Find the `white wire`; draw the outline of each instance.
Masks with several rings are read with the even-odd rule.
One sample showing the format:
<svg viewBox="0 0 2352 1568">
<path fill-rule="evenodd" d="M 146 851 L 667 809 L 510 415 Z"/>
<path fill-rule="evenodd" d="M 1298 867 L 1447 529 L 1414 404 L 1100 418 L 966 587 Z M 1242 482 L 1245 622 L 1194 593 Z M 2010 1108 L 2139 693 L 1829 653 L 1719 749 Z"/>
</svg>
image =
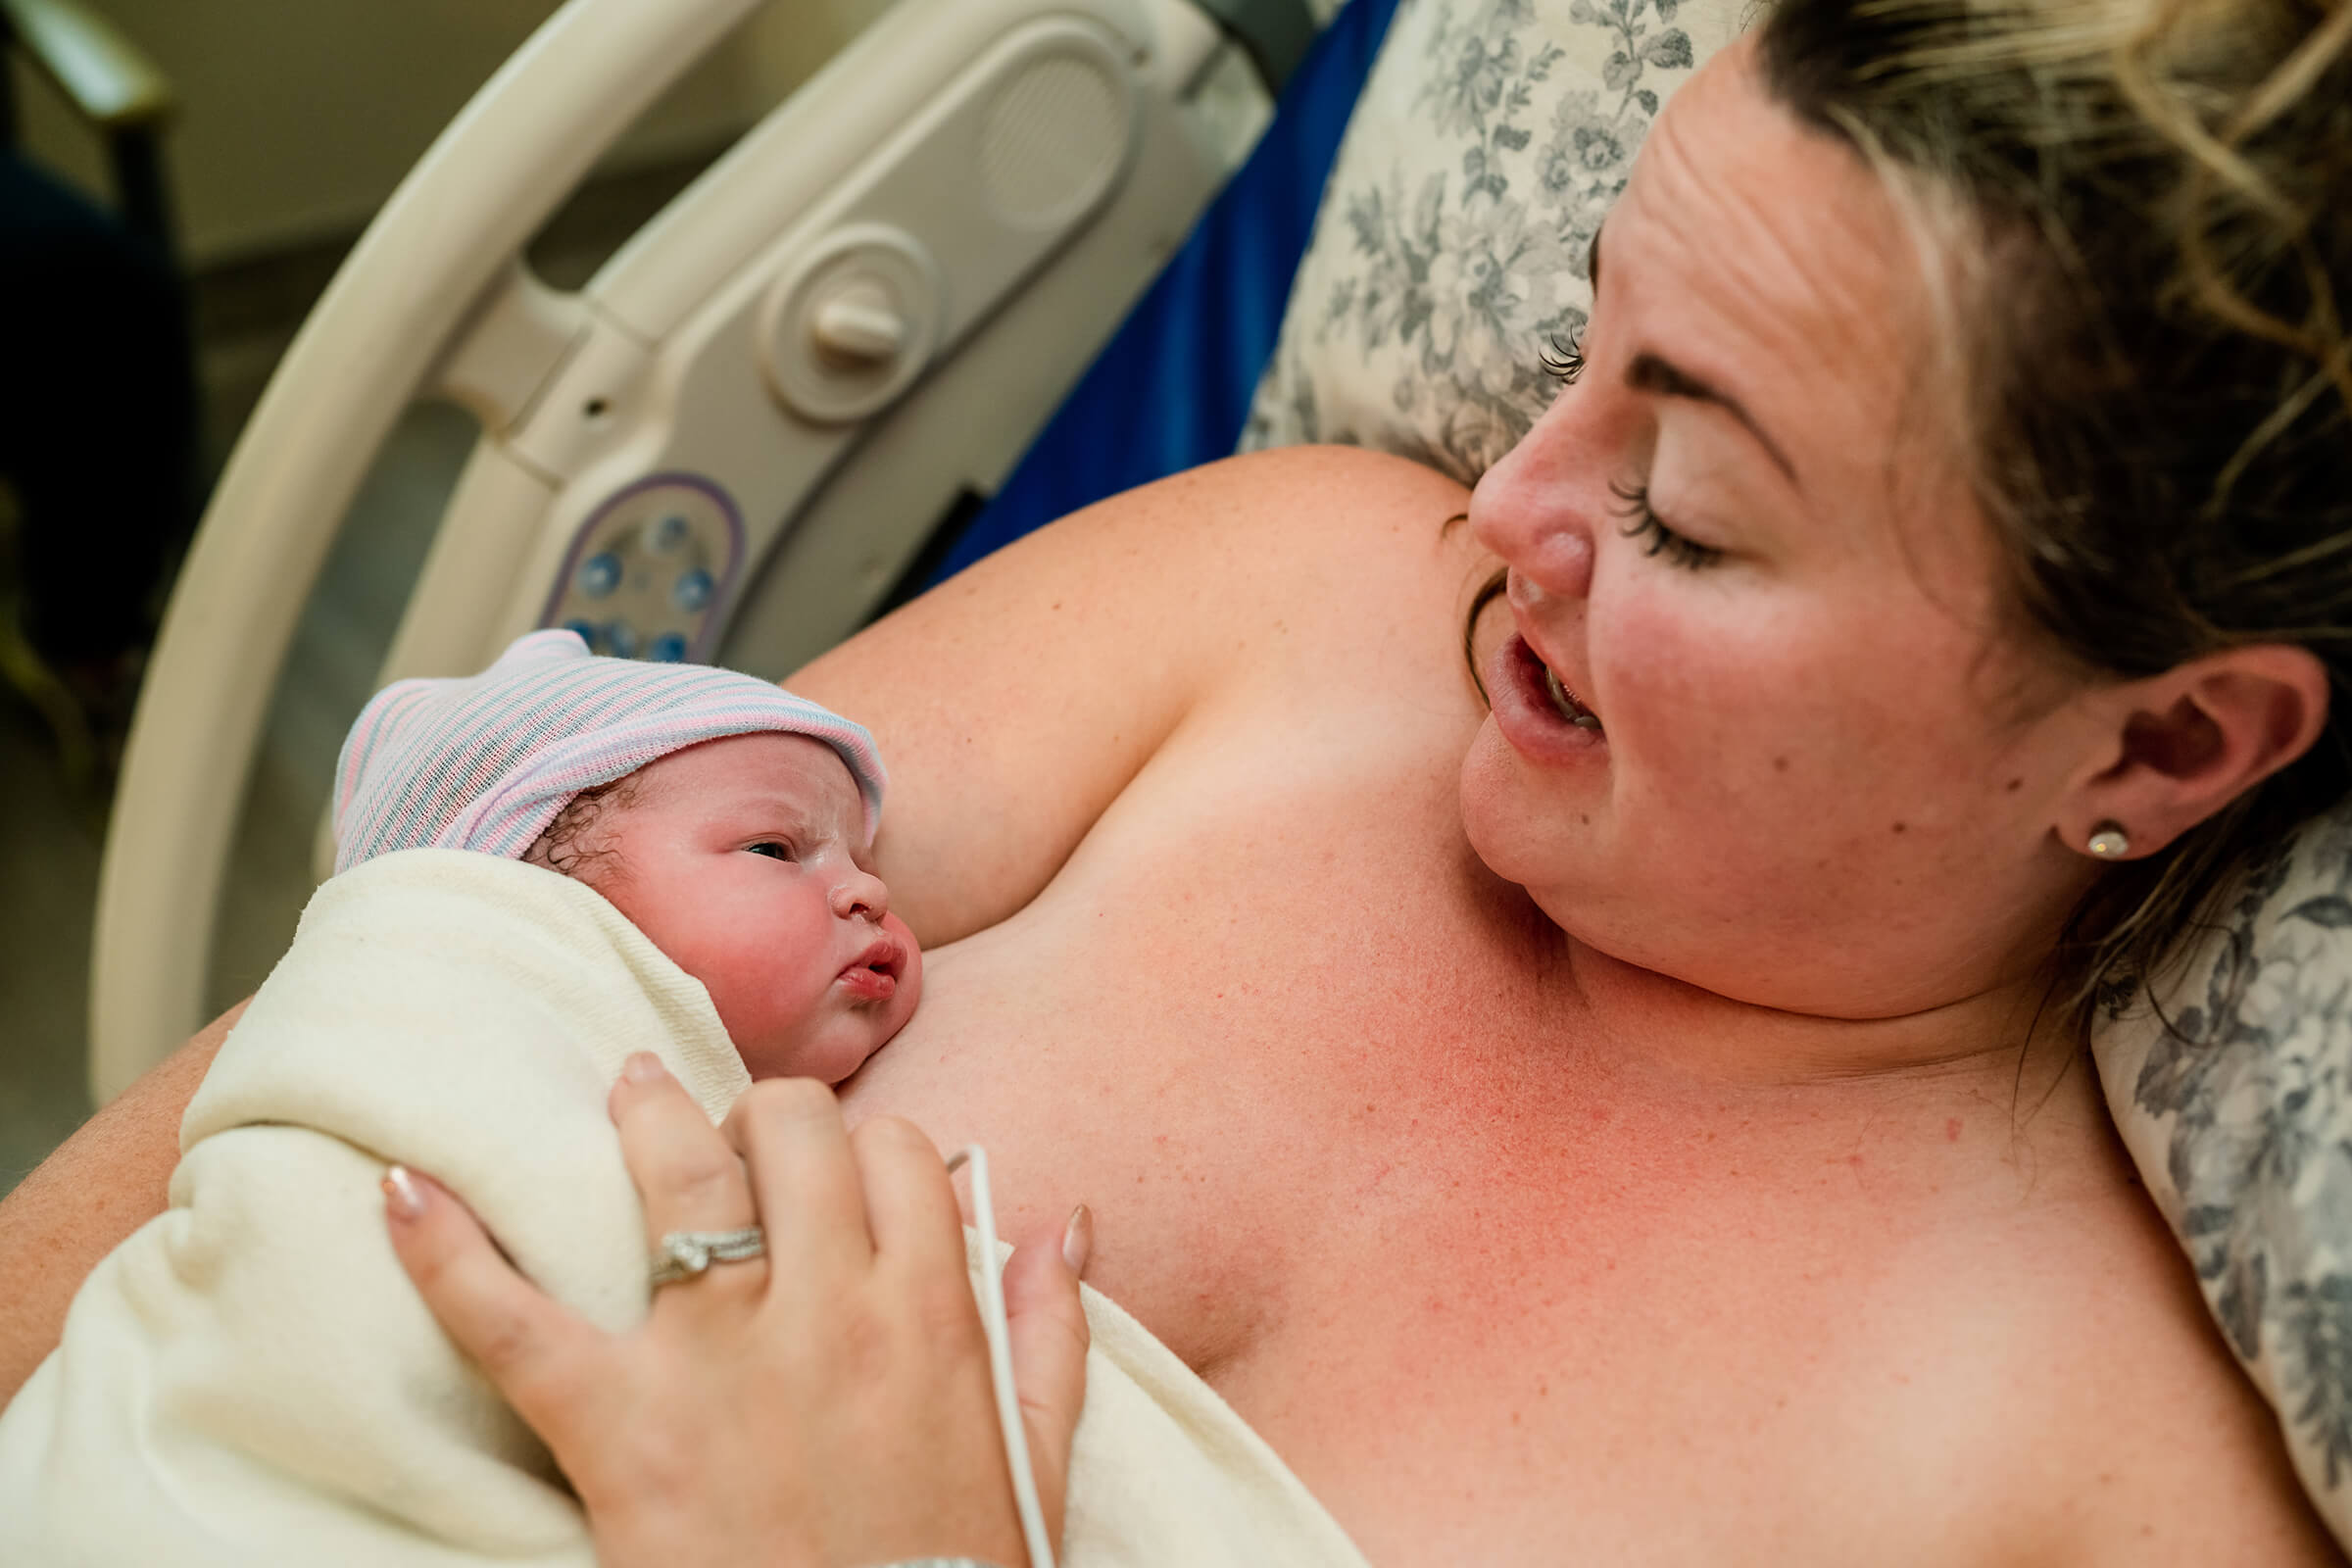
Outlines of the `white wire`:
<svg viewBox="0 0 2352 1568">
<path fill-rule="evenodd" d="M 949 1172 L 969 1165 L 973 1223 L 979 1239 L 982 1288 L 978 1295 L 994 1393 L 1009 1466 L 1014 1498 L 1032 1568 L 1054 1568 L 1054 1559 L 1038 1494 L 1012 1370 L 1000 1257 L 985 1150 L 977 1144 L 967 1145 L 946 1161 Z"/>
</svg>

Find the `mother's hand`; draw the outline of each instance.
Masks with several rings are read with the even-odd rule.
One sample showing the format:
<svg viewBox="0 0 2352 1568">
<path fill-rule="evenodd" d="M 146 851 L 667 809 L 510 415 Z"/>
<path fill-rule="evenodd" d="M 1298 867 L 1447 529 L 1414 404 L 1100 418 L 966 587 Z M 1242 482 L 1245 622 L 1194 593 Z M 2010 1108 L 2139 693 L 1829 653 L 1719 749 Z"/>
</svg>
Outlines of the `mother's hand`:
<svg viewBox="0 0 2352 1568">
<path fill-rule="evenodd" d="M 470 1214 L 443 1189 L 397 1169 L 386 1183 L 394 1250 L 446 1330 L 546 1442 L 582 1499 L 604 1567 L 768 1564 L 848 1568 L 938 1554 L 1025 1563 L 954 1193 L 938 1152 L 911 1124 L 885 1117 L 847 1133 L 831 1091 L 810 1080 L 757 1083 L 717 1130 L 651 1056 L 636 1057 L 612 1094 L 612 1111 L 645 1205 L 650 1249 L 664 1232 L 766 1226 L 766 1257 L 723 1264 L 657 1291 L 648 1321 L 628 1335 L 607 1336 L 537 1291 L 507 1264 Z M 1021 1246 L 1004 1273 L 1014 1364 L 1039 1490 L 1051 1530 L 1058 1538 L 1071 1437 L 1082 1398 L 1087 1329 L 1076 1292 L 1090 1228 L 1081 1209 L 1061 1236 Z"/>
</svg>

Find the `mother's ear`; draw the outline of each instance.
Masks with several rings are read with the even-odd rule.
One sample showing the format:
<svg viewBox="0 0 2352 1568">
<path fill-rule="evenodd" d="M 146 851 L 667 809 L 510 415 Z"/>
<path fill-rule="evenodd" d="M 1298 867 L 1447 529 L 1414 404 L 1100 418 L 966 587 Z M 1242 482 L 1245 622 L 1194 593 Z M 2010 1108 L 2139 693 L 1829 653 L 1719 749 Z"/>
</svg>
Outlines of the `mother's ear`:
<svg viewBox="0 0 2352 1568">
<path fill-rule="evenodd" d="M 2270 644 L 2230 649 L 2194 660 L 2157 676 L 2111 688 L 2092 698 L 2109 731 L 2109 745 L 2068 791 L 2057 829 L 2071 848 L 2082 851 L 2093 834 L 2113 825 L 2125 830 L 2132 859 L 2156 852 L 2304 754 L 2326 727 L 2329 699 L 2329 678 L 2320 660 L 2302 648 Z"/>
</svg>

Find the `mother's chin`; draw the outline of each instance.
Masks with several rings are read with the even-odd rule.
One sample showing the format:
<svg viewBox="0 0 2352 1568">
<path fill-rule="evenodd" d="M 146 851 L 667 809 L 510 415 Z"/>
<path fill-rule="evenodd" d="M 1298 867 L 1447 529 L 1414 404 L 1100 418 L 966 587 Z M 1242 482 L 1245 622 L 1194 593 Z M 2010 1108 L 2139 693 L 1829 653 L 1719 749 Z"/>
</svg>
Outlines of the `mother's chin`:
<svg viewBox="0 0 2352 1568">
<path fill-rule="evenodd" d="M 1460 766 L 1459 791 L 1462 826 L 1473 852 L 1494 873 L 1523 888 L 1558 923 L 1560 916 L 1546 900 L 1545 890 L 1556 882 L 1555 871 L 1591 840 L 1591 812 L 1546 798 L 1554 786 L 1505 739 L 1495 716 L 1491 711 L 1476 733 Z"/>
<path fill-rule="evenodd" d="M 1641 915 L 1606 879 L 1603 832 L 1609 814 L 1605 791 L 1593 788 L 1588 805 L 1550 770 L 1512 747 L 1495 715 L 1490 713 L 1465 754 L 1459 775 L 1459 802 L 1464 835 L 1474 855 L 1496 876 L 1520 889 L 1547 921 L 1573 943 L 1601 956 L 1643 968 L 1674 972 L 1673 956 L 1627 938 Z"/>
<path fill-rule="evenodd" d="M 1624 985 L 1694 991 L 1726 1004 L 1819 1019 L 1863 1023 L 1940 1016 L 1953 1006 L 2006 1006 L 2018 988 L 2032 986 L 2072 894 L 2037 901 L 2015 889 L 2003 900 L 2016 918 L 1970 922 L 1938 904 L 1871 897 L 1848 879 L 1800 876 L 1764 850 L 1749 863 L 1709 868 L 1657 846 L 1654 854 L 1625 844 L 1605 788 L 1524 755 L 1491 713 L 1464 755 L 1459 776 L 1460 814 L 1468 846 L 1490 871 L 1522 889 L 1543 915 Z M 1959 1022 L 1942 1015 L 1938 1032 Z"/>
</svg>

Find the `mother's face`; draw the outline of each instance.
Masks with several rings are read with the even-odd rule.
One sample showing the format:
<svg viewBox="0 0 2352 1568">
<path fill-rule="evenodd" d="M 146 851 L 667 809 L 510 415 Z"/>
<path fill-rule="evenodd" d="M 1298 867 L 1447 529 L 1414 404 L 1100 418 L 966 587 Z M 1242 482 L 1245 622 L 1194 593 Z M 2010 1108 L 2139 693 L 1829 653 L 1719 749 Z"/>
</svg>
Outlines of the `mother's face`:
<svg viewBox="0 0 2352 1568">
<path fill-rule="evenodd" d="M 1993 547 L 1956 459 L 1951 399 L 1924 369 L 1934 356 L 1920 256 L 1891 197 L 1850 149 L 1800 126 L 1767 96 L 1745 47 L 1711 62 L 1661 117 L 1601 237 L 1596 301 L 1580 378 L 1477 490 L 1470 514 L 1480 537 L 1508 563 L 1516 636 L 1487 669 L 1494 710 L 1464 765 L 1464 818 L 1481 856 L 1591 947 L 1746 1002 L 1845 1017 L 1888 1016 L 1953 1002 L 2030 973 L 2091 873 L 2052 833 L 2056 802 L 2093 745 L 2057 676 L 1999 639 Z M 1576 723 L 1547 689 L 1545 666 L 1601 726 Z"/>
</svg>

